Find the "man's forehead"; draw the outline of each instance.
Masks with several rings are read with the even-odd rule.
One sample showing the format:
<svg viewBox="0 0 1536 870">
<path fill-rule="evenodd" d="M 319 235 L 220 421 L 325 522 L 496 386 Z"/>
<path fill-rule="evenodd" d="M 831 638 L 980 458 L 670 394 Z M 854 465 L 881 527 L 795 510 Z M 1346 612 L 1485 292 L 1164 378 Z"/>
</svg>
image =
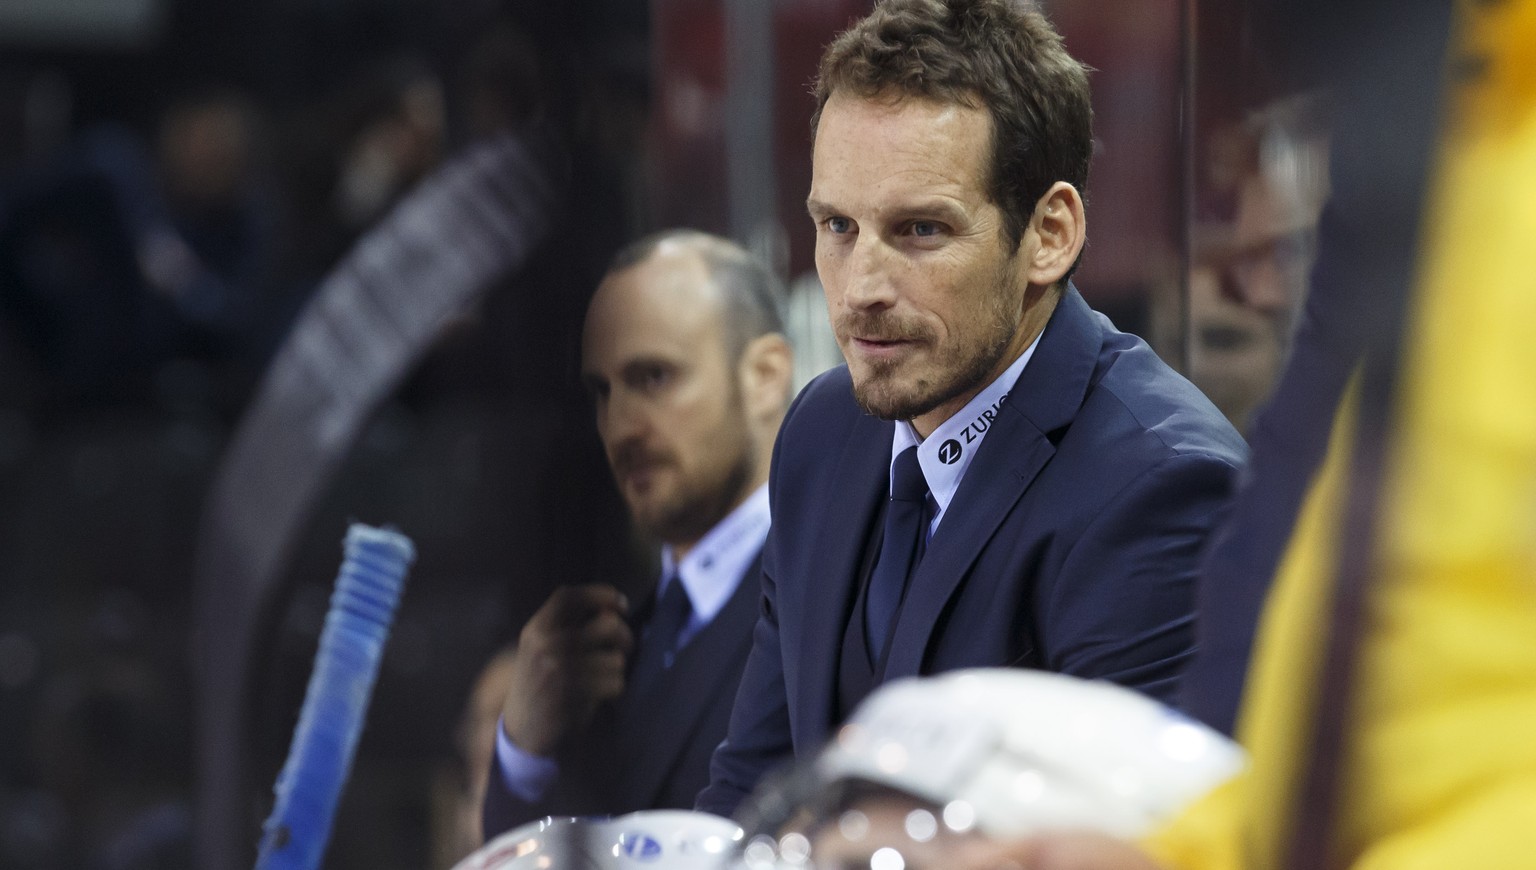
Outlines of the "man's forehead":
<svg viewBox="0 0 1536 870">
<path fill-rule="evenodd" d="M 835 95 L 826 107 L 813 150 L 813 177 L 808 206 L 814 215 L 827 206 L 841 208 L 843 198 L 872 196 L 910 200 L 899 203 L 900 208 L 937 205 L 943 200 L 985 194 L 992 119 L 984 111 L 959 104 L 916 98 L 895 101 Z"/>
<path fill-rule="evenodd" d="M 625 357 L 658 353 L 665 349 L 698 344 L 719 330 L 718 291 L 702 256 L 686 247 L 659 249 L 640 262 L 611 274 L 601 283 L 589 307 L 583 335 L 583 365 L 590 366 L 602 357 L 606 364 L 618 364 Z"/>
</svg>

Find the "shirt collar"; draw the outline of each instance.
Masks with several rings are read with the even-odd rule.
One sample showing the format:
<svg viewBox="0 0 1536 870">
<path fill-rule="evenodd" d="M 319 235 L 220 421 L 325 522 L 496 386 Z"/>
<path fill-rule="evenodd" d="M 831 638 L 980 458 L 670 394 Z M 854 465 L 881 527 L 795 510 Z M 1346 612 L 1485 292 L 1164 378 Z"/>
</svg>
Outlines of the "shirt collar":
<svg viewBox="0 0 1536 870">
<path fill-rule="evenodd" d="M 727 603 L 746 569 L 756 557 L 765 542 L 771 522 L 767 484 L 763 485 L 707 532 L 679 563 L 670 545 L 664 545 L 662 551 L 662 580 L 657 595 L 663 592 L 674 575 L 681 581 L 691 603 L 695 618 L 705 624 L 712 620 Z"/>
<path fill-rule="evenodd" d="M 896 457 L 909 446 L 917 445 L 919 462 L 936 508 L 933 523 L 934 529 L 950 503 L 981 442 L 989 431 L 999 408 L 1007 398 L 1039 343 L 1039 335 L 1007 369 L 969 401 L 963 408 L 939 425 L 927 439 L 921 439 L 909 421 L 898 421 L 894 428 L 892 451 L 892 468 Z"/>
</svg>

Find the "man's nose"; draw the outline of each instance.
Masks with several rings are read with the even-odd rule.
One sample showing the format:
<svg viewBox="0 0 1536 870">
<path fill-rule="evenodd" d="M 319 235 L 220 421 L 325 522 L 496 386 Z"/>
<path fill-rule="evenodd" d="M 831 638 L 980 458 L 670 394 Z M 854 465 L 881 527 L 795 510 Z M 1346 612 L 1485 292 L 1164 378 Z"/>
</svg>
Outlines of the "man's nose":
<svg viewBox="0 0 1536 870">
<path fill-rule="evenodd" d="M 650 426 L 650 417 L 642 403 L 628 391 L 616 389 L 612 392 L 600 413 L 599 430 L 604 442 L 612 449 L 644 437 Z"/>
<path fill-rule="evenodd" d="M 858 239 L 848 259 L 844 295 L 845 304 L 850 308 L 862 309 L 894 305 L 898 295 L 893 280 L 894 254 L 887 243 L 873 234 L 866 234 Z"/>
</svg>

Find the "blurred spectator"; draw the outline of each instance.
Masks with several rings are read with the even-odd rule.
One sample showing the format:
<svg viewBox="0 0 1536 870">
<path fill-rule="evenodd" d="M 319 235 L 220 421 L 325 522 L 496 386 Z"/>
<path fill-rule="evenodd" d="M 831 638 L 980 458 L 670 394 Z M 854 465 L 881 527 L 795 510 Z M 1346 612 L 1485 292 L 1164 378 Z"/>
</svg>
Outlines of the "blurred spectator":
<svg viewBox="0 0 1536 870">
<path fill-rule="evenodd" d="M 263 306 L 269 302 L 277 218 L 264 175 L 264 135 L 253 106 L 234 92 L 212 92 L 175 104 L 161 121 L 157 143 L 159 173 L 174 235 L 158 235 L 142 258 L 155 286 L 176 300 L 185 317 L 204 328 L 213 345 L 205 350 L 209 355 L 223 354 L 254 340 L 253 331 L 266 335 Z"/>
<path fill-rule="evenodd" d="M 288 279 L 301 285 L 313 284 L 340 258 L 357 238 L 384 216 L 397 200 L 441 163 L 446 151 L 447 127 L 445 97 L 441 81 L 428 65 L 409 54 L 384 56 L 347 75 L 316 102 L 298 111 L 290 125 L 290 184 L 296 221 L 305 229 L 296 238 Z"/>
<path fill-rule="evenodd" d="M 368 110 L 345 146 L 334 196 L 334 208 L 345 227 L 363 229 L 377 220 L 396 199 L 434 168 L 442 158 L 445 128 L 442 88 L 433 76 L 413 71 L 389 82 L 393 87 L 378 95 L 383 101 Z"/>
<path fill-rule="evenodd" d="M 1162 351 L 1169 355 L 1180 332 L 1186 337 L 1188 374 L 1239 430 L 1246 431 L 1254 412 L 1269 394 L 1287 352 L 1296 314 L 1308 290 L 1308 277 L 1316 257 L 1315 230 L 1327 193 L 1327 138 L 1320 98 L 1304 94 L 1275 102 L 1254 113 L 1244 124 L 1217 130 L 1206 142 L 1199 220 L 1193 228 L 1193 258 L 1183 301 L 1171 282 L 1153 297 L 1153 330 Z"/>
<path fill-rule="evenodd" d="M 261 157 L 255 110 L 233 92 L 210 92 L 173 105 L 160 119 L 155 150 L 126 128 L 108 124 L 89 129 L 60 154 L 12 179 L 0 220 L 0 316 L 56 388 L 58 405 L 77 399 L 112 402 L 142 398 L 162 366 L 185 358 L 215 365 L 257 357 L 271 337 L 269 272 L 275 253 L 276 212 L 259 172 Z"/>
<path fill-rule="evenodd" d="M 1221 293 L 1220 271 L 1208 266 L 1198 265 L 1190 273 L 1187 284 L 1188 324 L 1188 375 L 1240 431 L 1245 431 L 1251 416 L 1267 395 L 1279 371 L 1284 351 L 1285 338 L 1265 315 Z"/>
<path fill-rule="evenodd" d="M 1306 295 L 1308 276 L 1316 256 L 1316 227 L 1328 190 L 1327 135 L 1320 98 L 1303 94 L 1262 108 L 1251 120 L 1256 146 L 1255 162 L 1238 186 L 1231 250 L 1211 252 L 1212 260 L 1223 267 L 1223 294 L 1273 319 L 1282 330 L 1288 332 L 1294 313 Z"/>
<path fill-rule="evenodd" d="M 457 71 L 456 90 L 464 135 L 473 140 L 503 132 L 512 131 L 549 120 L 548 86 L 541 68 L 538 50 L 526 33 L 516 26 L 505 22 L 491 28 L 469 48 Z"/>
</svg>

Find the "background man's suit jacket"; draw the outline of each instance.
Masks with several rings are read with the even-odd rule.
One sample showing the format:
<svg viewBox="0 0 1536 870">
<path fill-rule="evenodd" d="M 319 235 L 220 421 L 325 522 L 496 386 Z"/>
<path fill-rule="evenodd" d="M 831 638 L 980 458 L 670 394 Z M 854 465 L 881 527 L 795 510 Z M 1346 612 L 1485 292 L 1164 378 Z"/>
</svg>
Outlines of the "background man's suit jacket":
<svg viewBox="0 0 1536 870">
<path fill-rule="evenodd" d="M 1192 648 L 1194 587 L 1200 549 L 1229 497 L 1246 450 L 1241 438 L 1203 394 L 1163 363 L 1139 338 L 1118 332 L 1069 286 L 1016 385 L 998 412 L 912 579 L 890 643 L 884 679 L 978 666 L 1024 666 L 1114 681 L 1167 700 Z M 887 492 L 893 424 L 864 414 L 854 401 L 846 367 L 830 371 L 808 385 L 792 405 L 776 446 L 770 483 L 774 524 L 764 551 L 764 606 L 725 742 L 713 756 L 711 786 L 699 797 L 698 809 L 729 815 L 770 766 L 815 752 L 835 725 L 839 653 L 866 549 Z"/>
<path fill-rule="evenodd" d="M 761 558 L 752 561 L 725 607 L 678 654 L 674 666 L 662 675 L 654 690 L 625 696 L 601 710 L 591 726 L 569 740 L 557 756 L 561 774 L 543 799 L 529 804 L 507 790 L 498 766 L 493 763 L 482 813 L 486 840 L 528 821 L 551 815 L 611 815 L 646 809 L 689 808 L 708 780 L 709 757 L 725 734 L 732 703 L 751 644 L 752 627 L 759 613 Z"/>
</svg>

